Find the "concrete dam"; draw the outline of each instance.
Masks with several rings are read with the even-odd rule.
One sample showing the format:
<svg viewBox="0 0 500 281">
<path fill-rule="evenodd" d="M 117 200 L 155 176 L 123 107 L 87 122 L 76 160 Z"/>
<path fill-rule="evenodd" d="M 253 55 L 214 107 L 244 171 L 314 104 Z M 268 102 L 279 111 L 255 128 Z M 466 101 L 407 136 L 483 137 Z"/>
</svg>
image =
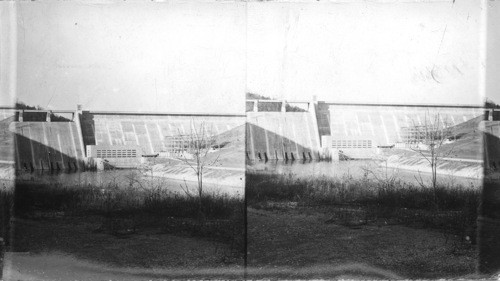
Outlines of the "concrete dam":
<svg viewBox="0 0 500 281">
<path fill-rule="evenodd" d="M 186 150 L 186 136 L 203 131 L 207 136 L 216 137 L 243 125 L 245 121 L 244 115 L 231 114 L 165 113 L 110 112 L 102 111 L 75 111 L 21 110 L 7 109 L 2 111 L 2 126 L 3 130 L 2 141 L 6 148 L 10 146 L 10 157 L 6 151 L 2 158 L 14 160 L 16 170 L 83 170 L 89 163 L 96 159 L 104 159 L 112 166 L 122 168 L 133 168 L 141 164 L 141 159 L 145 157 L 175 157 Z M 56 121 L 50 119 L 53 114 L 59 114 L 63 116 L 70 116 L 64 121 Z M 43 120 L 32 121 L 34 115 L 41 115 Z"/>
<path fill-rule="evenodd" d="M 82 141 L 80 137 L 78 128 L 74 122 L 13 122 L 15 133 L 15 147 L 16 169 L 49 170 L 77 170 L 81 169 L 84 152 L 82 148 Z"/>
<path fill-rule="evenodd" d="M 186 148 L 183 138 L 200 129 L 201 124 L 207 135 L 219 136 L 246 123 L 245 151 L 247 160 L 253 161 L 280 160 L 304 160 L 335 159 L 341 153 L 351 158 L 373 158 L 381 149 L 394 147 L 404 149 L 419 141 L 419 136 L 415 129 L 429 122 L 438 122 L 444 127 L 463 126 L 472 120 L 483 117 L 485 109 L 479 106 L 350 104 L 305 101 L 247 100 L 247 115 L 230 114 L 162 113 L 53 110 L 24 110 L 6 109 L 0 110 L 2 133 L 2 161 L 13 162 L 17 170 L 81 170 L 93 159 L 104 159 L 118 167 L 136 167 L 144 157 L 176 157 Z M 51 120 L 52 113 L 67 117 L 66 121 Z M 38 121 L 32 117 L 38 114 Z"/>
<path fill-rule="evenodd" d="M 308 110 L 291 112 L 286 111 L 285 103 L 282 103 L 282 110 L 280 107 L 279 112 L 259 112 L 258 110 L 247 112 L 247 139 L 246 143 L 247 153 L 247 159 L 252 160 L 267 160 L 271 159 L 292 160 L 296 160 L 319 159 L 320 141 L 314 108 L 309 109 L 309 104 L 306 105 Z M 251 101 L 256 104 L 254 108 L 257 108 L 259 102 L 271 102 L 267 101 Z"/>
<path fill-rule="evenodd" d="M 321 102 L 296 102 L 261 100 L 247 100 L 247 160 L 303 160 L 329 158 L 335 159 L 339 152 L 351 158 L 366 159 L 372 158 L 379 153 L 380 149 L 389 148 L 399 148 L 406 149 L 419 141 L 418 128 L 431 124 L 435 126 L 438 122 L 440 128 L 452 128 L 468 122 L 476 118 L 482 119 L 484 114 L 484 108 L 480 106 L 422 105 L 376 104 L 348 104 Z"/>
</svg>

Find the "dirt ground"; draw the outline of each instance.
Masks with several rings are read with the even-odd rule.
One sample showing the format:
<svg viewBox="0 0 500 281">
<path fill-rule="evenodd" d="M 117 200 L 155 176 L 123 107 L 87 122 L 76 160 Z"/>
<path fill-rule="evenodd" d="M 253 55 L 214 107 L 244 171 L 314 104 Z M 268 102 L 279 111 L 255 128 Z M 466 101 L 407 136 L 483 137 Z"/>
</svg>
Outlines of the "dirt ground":
<svg viewBox="0 0 500 281">
<path fill-rule="evenodd" d="M 285 208 L 279 207 L 272 209 L 248 209 L 248 265 L 245 276 L 249 279 L 276 278 L 291 279 L 343 278 L 348 279 L 452 278 L 461 277 L 467 279 L 475 278 L 477 251 L 475 246 L 463 243 L 460 237 L 446 236 L 442 233 L 431 229 L 412 228 L 381 221 L 359 224 L 353 223 L 347 226 L 332 218 L 329 208 L 297 206 L 291 205 Z M 135 234 L 118 236 L 101 231 L 99 218 L 56 217 L 33 219 L 14 219 L 15 233 L 11 252 L 6 254 L 4 276 L 5 280 L 143 280 L 181 278 L 191 278 L 241 279 L 245 278 L 242 256 L 232 253 L 230 246 L 226 243 L 195 237 L 187 233 L 166 233 L 158 228 L 141 229 Z"/>
<path fill-rule="evenodd" d="M 248 278 L 328 278 L 398 279 L 403 278 L 475 278 L 477 251 L 475 246 L 463 243 L 460 237 L 448 236 L 434 230 L 413 228 L 381 222 L 343 226 L 332 220 L 327 210 L 308 207 L 292 207 L 284 210 L 276 209 L 248 209 Z"/>
<path fill-rule="evenodd" d="M 203 277 L 224 278 L 241 278 L 243 273 L 243 255 L 235 252 L 227 243 L 196 237 L 186 233 L 168 233 L 158 228 L 142 229 L 133 234 L 117 236 L 101 231 L 99 217 L 26 219 L 14 219 L 14 237 L 10 252 L 6 254 L 4 276 L 6 280 L 64 280 L 72 279 L 97 280 L 136 280 L 161 278 L 198 278 Z M 66 267 L 74 271 L 73 275 L 62 269 Z"/>
<path fill-rule="evenodd" d="M 154 280 L 187 279 L 200 279 L 204 278 L 219 279 L 242 279 L 242 273 L 243 271 L 241 267 L 212 268 L 172 268 L 168 269 L 164 268 L 144 268 L 108 266 L 86 260 L 78 259 L 73 256 L 63 253 L 55 253 L 57 252 L 35 254 L 31 253 L 16 253 L 10 252 L 6 254 L 6 263 L 4 269 L 4 280 L 41 281 L 93 280 L 125 281 Z"/>
</svg>

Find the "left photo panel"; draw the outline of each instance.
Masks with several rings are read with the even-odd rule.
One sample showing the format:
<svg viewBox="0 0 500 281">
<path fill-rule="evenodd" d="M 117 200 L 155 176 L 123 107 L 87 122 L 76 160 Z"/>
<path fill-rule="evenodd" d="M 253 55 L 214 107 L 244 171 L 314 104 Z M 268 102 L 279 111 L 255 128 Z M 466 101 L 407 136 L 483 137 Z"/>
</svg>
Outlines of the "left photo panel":
<svg viewBox="0 0 500 281">
<path fill-rule="evenodd" d="M 245 46 L 246 11 L 244 3 L 99 2 L 0 2 L 0 53 L 1 57 L 0 142 L 1 219 L 0 246 L 1 272 L 5 280 L 141 280 L 183 278 L 240 279 L 244 277 L 245 242 Z"/>
</svg>

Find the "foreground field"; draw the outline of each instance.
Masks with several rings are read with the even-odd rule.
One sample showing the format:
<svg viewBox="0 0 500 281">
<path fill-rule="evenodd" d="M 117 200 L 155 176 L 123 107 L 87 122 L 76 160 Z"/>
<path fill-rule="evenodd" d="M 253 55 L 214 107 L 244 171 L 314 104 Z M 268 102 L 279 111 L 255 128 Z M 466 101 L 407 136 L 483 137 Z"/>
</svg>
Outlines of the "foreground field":
<svg viewBox="0 0 500 281">
<path fill-rule="evenodd" d="M 407 227 L 400 224 L 390 224 L 382 221 L 358 225 L 345 225 L 340 221 L 331 221 L 331 215 L 335 210 L 327 208 L 298 207 L 293 209 L 258 210 L 250 208 L 248 214 L 248 273 L 250 278 L 337 278 L 341 277 L 370 279 L 377 278 L 391 279 L 408 278 L 437 278 L 474 277 L 477 255 L 476 245 L 465 244 L 458 236 L 447 236 L 440 232 L 432 229 Z"/>
<path fill-rule="evenodd" d="M 160 186 L 153 189 L 142 189 L 131 186 L 125 187 L 111 184 L 106 186 L 63 186 L 56 184 L 38 184 L 31 182 L 19 182 L 16 186 L 15 208 L 12 220 L 13 232 L 10 242 L 6 263 L 10 266 L 5 275 L 14 277 L 18 274 L 33 274 L 28 265 L 24 266 L 18 261 L 23 260 L 29 264 L 47 255 L 55 260 L 69 258 L 77 268 L 80 263 L 94 265 L 98 264 L 98 269 L 90 265 L 89 274 L 101 271 L 138 271 L 137 279 L 147 276 L 158 278 L 198 278 L 210 271 L 214 278 L 241 278 L 244 253 L 244 206 L 242 198 L 210 195 L 203 196 L 201 202 L 197 197 L 179 196 L 170 193 Z M 40 268 L 36 280 L 42 279 L 51 280 L 50 273 L 62 280 L 67 280 L 48 264 L 46 269 Z M 199 269 L 212 269 L 201 273 Z"/>
<path fill-rule="evenodd" d="M 202 277 L 208 279 L 236 279 L 241 280 L 243 275 L 243 270 L 240 266 L 230 267 L 202 268 L 193 268 L 185 267 L 172 269 L 156 268 L 140 268 L 108 266 L 86 260 L 81 260 L 69 255 L 55 252 L 38 254 L 8 252 L 6 256 L 7 263 L 4 269 L 5 280 L 42 281 L 93 280 L 116 280 L 125 281 L 187 279 L 201 279 Z"/>
<path fill-rule="evenodd" d="M 215 278 L 241 278 L 243 274 L 243 263 L 241 251 L 237 251 L 234 246 L 224 240 L 193 233 L 192 228 L 188 226 L 172 228 L 173 223 L 155 218 L 155 226 L 145 220 L 144 225 L 138 227 L 134 233 L 124 233 L 120 235 L 114 235 L 102 230 L 102 218 L 96 216 L 92 217 L 69 217 L 34 219 L 14 219 L 15 234 L 11 252 L 6 258 L 5 277 L 22 278 L 30 277 L 34 280 L 64 280 L 81 278 L 85 276 L 93 276 L 93 280 L 117 279 L 121 280 L 129 274 L 130 280 L 160 278 L 197 278 L 208 276 Z M 67 265 L 74 268 L 75 272 L 66 272 L 59 267 Z M 53 262 L 45 261 L 48 256 Z M 204 272 L 199 269 L 210 269 Z"/>
<path fill-rule="evenodd" d="M 476 220 L 480 197 L 480 189 L 456 186 L 440 186 L 435 189 L 405 184 L 396 180 L 375 182 L 366 179 L 342 178 L 296 178 L 291 175 L 247 174 L 248 228 L 248 252 L 249 278 L 382 278 L 386 279 L 407 278 L 473 278 L 477 263 Z"/>
</svg>

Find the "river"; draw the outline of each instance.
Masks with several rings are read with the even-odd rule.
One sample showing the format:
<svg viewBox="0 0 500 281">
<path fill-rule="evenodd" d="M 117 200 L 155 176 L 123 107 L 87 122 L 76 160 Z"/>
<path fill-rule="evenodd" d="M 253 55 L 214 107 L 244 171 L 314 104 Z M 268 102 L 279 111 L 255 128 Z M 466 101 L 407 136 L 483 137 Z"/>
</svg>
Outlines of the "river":
<svg viewBox="0 0 500 281">
<path fill-rule="evenodd" d="M 74 186 L 91 185 L 104 188 L 107 186 L 114 184 L 125 187 L 130 186 L 146 188 L 151 188 L 160 186 L 173 193 L 180 194 L 185 194 L 185 190 L 189 190 L 191 193 L 195 193 L 197 189 L 197 182 L 176 180 L 167 178 L 144 175 L 140 170 L 132 169 L 121 169 L 117 170 L 94 171 L 78 172 L 74 172 L 70 173 L 66 172 L 37 171 L 33 172 L 16 172 L 16 181 L 32 181 L 41 183 L 58 184 L 69 187 Z M 206 194 L 226 194 L 230 196 L 235 196 L 240 197 L 244 195 L 244 188 L 211 183 L 203 183 L 203 189 Z"/>
<path fill-rule="evenodd" d="M 262 161 L 256 161 L 251 163 L 247 163 L 247 172 L 254 173 L 285 174 L 291 174 L 299 178 L 305 178 L 325 176 L 335 178 L 349 177 L 358 178 L 368 177 L 374 180 L 383 180 L 391 178 L 412 184 L 418 184 L 423 181 L 427 186 L 431 179 L 431 173 L 419 172 L 395 168 L 385 167 L 384 162 L 375 160 L 352 160 L 350 161 L 329 162 L 327 161 L 270 161 L 266 162 Z M 468 178 L 456 176 L 437 174 L 438 183 L 448 185 L 460 185 L 470 187 L 482 187 L 482 179 L 474 178 Z"/>
<path fill-rule="evenodd" d="M 384 167 L 383 163 L 372 160 L 359 160 L 355 161 L 328 162 L 324 161 L 290 161 L 286 162 L 282 161 L 258 161 L 247 164 L 247 173 L 291 174 L 300 178 L 305 178 L 325 176 L 335 178 L 349 177 L 358 178 L 366 177 L 376 180 L 384 180 L 392 177 L 407 183 L 417 184 L 422 180 L 428 185 L 432 176 L 428 173 L 421 173 L 413 171 Z M 186 187 L 191 191 L 195 191 L 198 183 L 190 181 L 184 181 L 166 178 L 154 177 L 144 175 L 138 170 L 124 169 L 119 170 L 76 172 L 71 173 L 42 171 L 28 172 L 16 171 L 16 180 L 23 181 L 32 181 L 56 184 L 61 184 L 67 186 L 92 185 L 105 187 L 110 184 L 117 184 L 121 186 L 142 186 L 146 188 L 151 188 L 160 185 L 174 193 L 183 194 Z M 478 187 L 482 186 L 482 179 L 445 175 L 438 175 L 438 183 L 449 185 L 457 185 Z M 204 187 L 205 193 L 226 194 L 239 197 L 244 195 L 244 189 L 240 187 L 229 186 L 205 182 Z"/>
</svg>

